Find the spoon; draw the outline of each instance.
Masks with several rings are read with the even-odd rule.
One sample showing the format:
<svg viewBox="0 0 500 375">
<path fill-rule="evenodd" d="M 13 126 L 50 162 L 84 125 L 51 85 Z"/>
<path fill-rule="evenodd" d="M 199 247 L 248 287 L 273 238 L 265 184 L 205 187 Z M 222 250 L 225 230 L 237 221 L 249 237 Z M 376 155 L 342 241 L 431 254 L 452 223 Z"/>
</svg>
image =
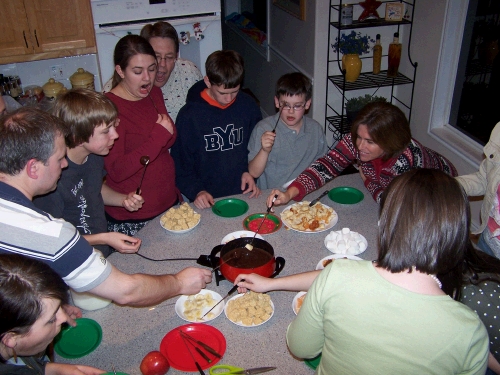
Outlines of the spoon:
<svg viewBox="0 0 500 375">
<path fill-rule="evenodd" d="M 277 193 L 273 198 L 271 205 L 267 209 L 267 211 L 262 220 L 253 237 L 250 243 L 246 244 L 245 247 L 246 248 L 250 251 L 254 250 L 253 249 L 253 245 L 252 244 L 262 225 L 266 219 L 270 211 L 273 206 L 275 201 L 278 197 Z"/>
<path fill-rule="evenodd" d="M 145 166 L 144 167 L 143 173 L 141 178 L 139 186 L 136 191 L 136 194 L 139 194 L 140 192 L 143 180 L 148 163 L 149 165 L 150 160 L 149 156 L 142 156 L 140 159 L 140 163 Z"/>
</svg>

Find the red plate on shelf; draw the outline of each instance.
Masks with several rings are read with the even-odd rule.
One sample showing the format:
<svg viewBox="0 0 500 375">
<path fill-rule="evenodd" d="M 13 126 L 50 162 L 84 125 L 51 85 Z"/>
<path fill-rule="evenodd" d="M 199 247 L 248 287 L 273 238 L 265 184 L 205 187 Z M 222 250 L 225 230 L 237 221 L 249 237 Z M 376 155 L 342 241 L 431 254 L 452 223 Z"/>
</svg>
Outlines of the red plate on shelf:
<svg viewBox="0 0 500 375">
<path fill-rule="evenodd" d="M 202 348 L 196 344 L 213 362 L 209 363 L 195 350 L 195 346 L 189 343 L 189 339 L 183 340 L 179 332 L 179 329 L 183 331 L 195 339 L 204 343 L 212 348 L 222 356 L 224 355 L 226 348 L 226 340 L 222 333 L 217 329 L 212 326 L 200 323 L 194 323 L 177 327 L 165 335 L 160 344 L 160 352 L 165 356 L 172 367 L 180 371 L 197 372 L 198 370 L 186 346 L 187 345 L 195 359 L 200 365 L 202 369 L 207 369 L 215 365 L 220 359 Z"/>
</svg>

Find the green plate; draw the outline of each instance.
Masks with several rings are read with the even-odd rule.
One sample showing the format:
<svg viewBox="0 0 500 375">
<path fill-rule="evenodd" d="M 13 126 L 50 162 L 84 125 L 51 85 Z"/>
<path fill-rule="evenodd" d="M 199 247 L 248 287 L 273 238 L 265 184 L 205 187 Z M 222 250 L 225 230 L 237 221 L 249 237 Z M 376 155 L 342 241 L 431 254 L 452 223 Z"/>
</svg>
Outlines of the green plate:
<svg viewBox="0 0 500 375">
<path fill-rule="evenodd" d="M 258 214 L 253 214 L 246 217 L 243 221 L 243 227 L 247 230 L 255 232 L 262 221 L 264 219 L 265 213 L 256 213 Z M 280 218 L 273 214 L 269 213 L 267 216 L 267 219 L 270 220 L 275 224 L 273 229 L 267 232 L 263 232 L 264 224 L 259 232 L 260 235 L 264 235 L 274 233 L 280 229 L 282 225 L 282 222 Z M 252 228 L 251 230 L 250 226 L 252 222 Z M 257 227 L 253 227 L 255 224 Z"/>
<path fill-rule="evenodd" d="M 244 201 L 240 199 L 230 198 L 226 199 L 223 199 L 216 202 L 212 207 L 212 211 L 217 215 L 223 217 L 236 217 L 242 215 L 247 212 L 249 208 L 248 204 Z"/>
<path fill-rule="evenodd" d="M 71 359 L 83 357 L 96 349 L 99 345 L 102 339 L 102 330 L 100 325 L 94 320 L 86 318 L 76 319 L 77 326 L 75 327 L 68 326 L 63 328 L 60 333 L 56 336 L 54 348 L 57 353 L 62 357 Z"/>
<path fill-rule="evenodd" d="M 320 353 L 317 357 L 310 359 L 305 360 L 306 365 L 311 368 L 311 369 L 316 370 L 316 369 L 320 362 L 321 358 L 321 354 Z"/>
<path fill-rule="evenodd" d="M 355 204 L 361 202 L 364 198 L 364 194 L 359 190 L 355 188 L 351 187 L 337 187 L 329 190 L 328 196 L 331 200 L 337 203 L 344 204 Z"/>
</svg>

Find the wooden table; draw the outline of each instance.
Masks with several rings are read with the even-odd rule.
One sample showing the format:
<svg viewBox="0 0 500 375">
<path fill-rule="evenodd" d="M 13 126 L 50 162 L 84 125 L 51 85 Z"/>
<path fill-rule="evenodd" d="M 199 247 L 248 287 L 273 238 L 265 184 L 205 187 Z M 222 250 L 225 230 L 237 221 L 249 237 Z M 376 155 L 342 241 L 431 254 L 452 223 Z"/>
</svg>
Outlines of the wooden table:
<svg viewBox="0 0 500 375">
<path fill-rule="evenodd" d="M 174 328 L 187 323 L 176 315 L 173 305 L 178 298 L 173 298 L 162 303 L 154 309 L 122 307 L 112 304 L 101 310 L 84 312 L 84 317 L 94 319 L 101 325 L 103 332 L 102 342 L 96 350 L 83 358 L 69 360 L 56 356 L 56 361 L 92 365 L 111 372 L 113 364 L 117 370 L 133 375 L 140 374 L 139 365 L 144 355 L 152 350 L 158 350 L 162 338 Z M 296 317 L 292 309 L 293 292 L 274 291 L 269 294 L 275 306 L 274 316 L 265 324 L 252 328 L 238 326 L 229 321 L 223 313 L 216 319 L 208 323 L 222 332 L 227 342 L 227 349 L 221 363 L 247 368 L 266 366 L 276 366 L 277 370 L 268 374 L 312 375 L 313 371 L 302 361 L 293 357 L 287 349 L 285 335 L 288 324 Z M 183 234 L 169 233 L 160 226 L 159 218 L 153 220 L 137 234 L 143 241 L 140 253 L 155 259 L 174 258 L 197 258 L 202 254 L 209 254 L 227 233 L 243 229 L 242 222 L 247 215 L 266 211 L 266 199 L 271 191 L 267 190 L 258 199 L 250 199 L 242 195 L 233 196 L 247 201 L 250 209 L 244 215 L 234 218 L 222 218 L 207 210 L 201 211 L 201 223 L 193 230 Z M 322 198 L 322 203 L 333 207 L 338 214 L 339 221 L 331 230 L 339 230 L 347 227 L 364 235 L 368 242 L 368 249 L 359 257 L 371 260 L 375 259 L 378 212 L 378 205 L 364 187 L 358 174 L 340 176 L 321 189 L 309 195 L 304 199 L 311 201 L 321 194 L 324 190 L 339 186 L 355 187 L 364 193 L 364 200 L 354 205 L 342 205 L 334 203 L 327 197 Z M 264 237 L 274 247 L 275 255 L 285 258 L 286 263 L 281 275 L 288 275 L 315 269 L 319 260 L 331 254 L 323 243 L 329 231 L 318 233 L 301 233 L 283 228 L 277 232 Z M 140 272 L 153 274 L 174 273 L 188 266 L 196 266 L 195 261 L 151 262 L 138 256 L 115 253 L 108 258 L 119 269 L 128 273 Z M 206 287 L 224 296 L 233 285 L 224 279 L 218 287 L 214 281 Z M 168 374 L 186 374 L 172 368 Z M 275 209 L 278 216 L 285 206 L 280 206 Z"/>
</svg>

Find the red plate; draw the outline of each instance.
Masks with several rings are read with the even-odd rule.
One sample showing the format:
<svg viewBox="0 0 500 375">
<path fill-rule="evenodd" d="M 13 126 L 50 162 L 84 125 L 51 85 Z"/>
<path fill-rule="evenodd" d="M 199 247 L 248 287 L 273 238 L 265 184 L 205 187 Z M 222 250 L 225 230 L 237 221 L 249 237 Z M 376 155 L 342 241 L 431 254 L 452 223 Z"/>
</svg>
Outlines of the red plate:
<svg viewBox="0 0 500 375">
<path fill-rule="evenodd" d="M 190 351 L 202 369 L 207 369 L 213 366 L 221 360 L 217 357 L 201 348 L 200 349 L 213 361 L 209 363 L 196 351 L 194 346 L 180 336 L 179 329 L 196 339 L 206 344 L 212 348 L 222 356 L 224 355 L 226 348 L 226 340 L 222 333 L 217 329 L 212 326 L 200 323 L 194 323 L 185 325 L 178 327 L 167 333 L 160 343 L 160 352 L 165 356 L 172 367 L 178 370 L 192 372 L 197 372 L 198 370 L 184 343 L 185 341 Z"/>
</svg>

